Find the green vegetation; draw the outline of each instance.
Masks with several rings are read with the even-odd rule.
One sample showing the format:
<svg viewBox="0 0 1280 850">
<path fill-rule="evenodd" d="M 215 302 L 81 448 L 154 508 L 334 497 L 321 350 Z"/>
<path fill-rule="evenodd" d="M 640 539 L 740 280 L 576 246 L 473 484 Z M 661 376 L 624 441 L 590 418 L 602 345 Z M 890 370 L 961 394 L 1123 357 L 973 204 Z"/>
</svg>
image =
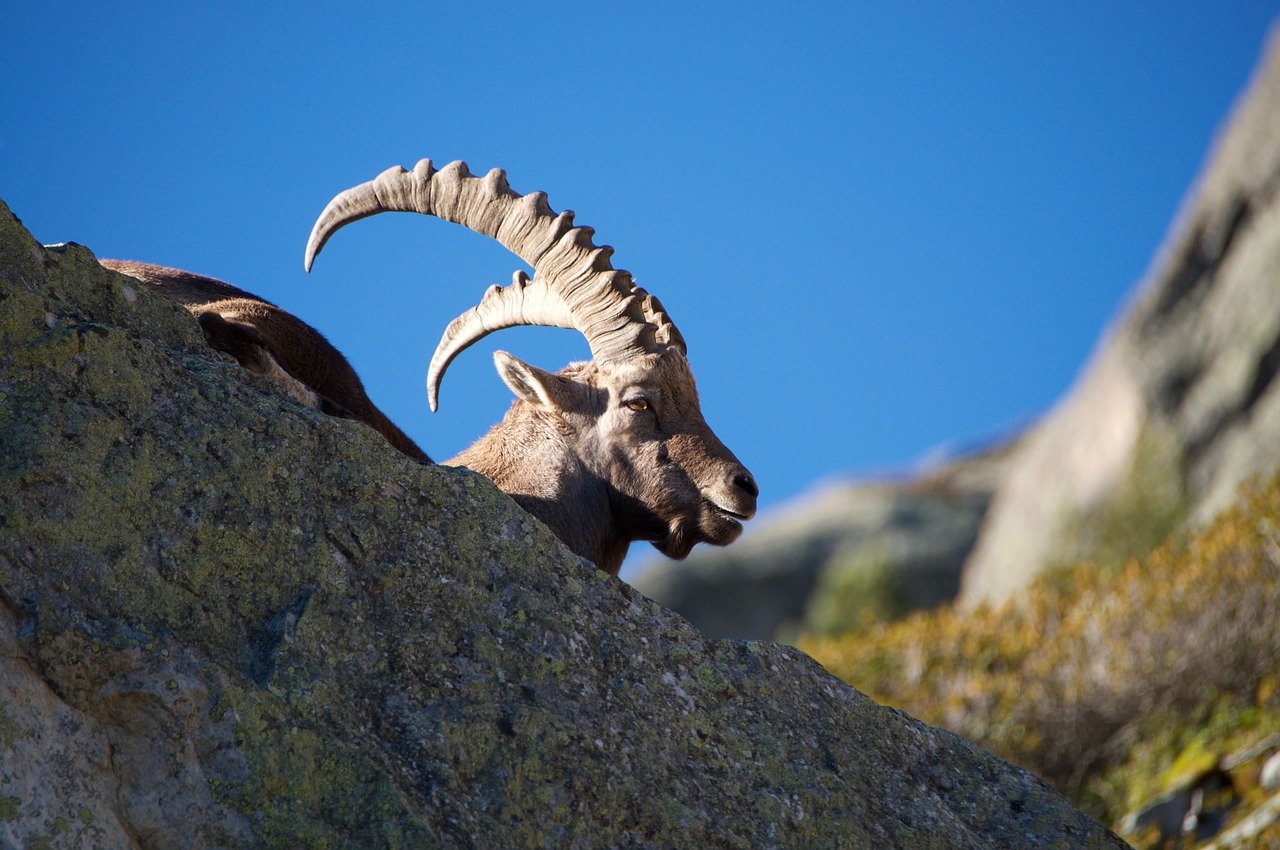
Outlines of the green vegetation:
<svg viewBox="0 0 1280 850">
<path fill-rule="evenodd" d="M 897 569 L 891 552 L 866 552 L 863 547 L 847 545 L 836 551 L 820 573 L 806 613 L 805 625 L 812 634 L 828 636 L 843 632 L 855 624 L 873 619 L 892 620 L 904 616 L 910 609 L 910 590 L 906 585 L 909 579 L 902 569 Z"/>
<path fill-rule="evenodd" d="M 1262 756 L 1230 758 L 1280 732 L 1280 477 L 1254 490 L 1208 528 L 1184 540 L 1175 539 L 1115 570 L 1084 563 L 1044 578 L 1011 603 L 965 611 L 950 606 L 891 622 L 867 618 L 857 630 L 835 637 L 809 637 L 800 646 L 838 676 L 874 698 L 957 733 L 1046 779 L 1084 810 L 1111 824 L 1145 801 L 1215 767 L 1227 770 L 1238 803 L 1232 811 L 1232 824 L 1271 794 L 1257 787 Z M 1280 829 L 1273 827 L 1248 846 L 1280 846 Z M 1138 846 L 1157 846 L 1149 839 L 1137 838 Z"/>
<path fill-rule="evenodd" d="M 1076 562 L 1088 561 L 1107 569 L 1120 569 L 1130 560 L 1152 551 L 1187 522 L 1188 500 L 1184 489 L 1185 447 L 1178 436 L 1148 421 L 1137 439 L 1130 468 L 1117 492 L 1102 504 L 1073 518 L 1071 523 L 1074 552 L 1064 553 L 1070 567 Z"/>
</svg>

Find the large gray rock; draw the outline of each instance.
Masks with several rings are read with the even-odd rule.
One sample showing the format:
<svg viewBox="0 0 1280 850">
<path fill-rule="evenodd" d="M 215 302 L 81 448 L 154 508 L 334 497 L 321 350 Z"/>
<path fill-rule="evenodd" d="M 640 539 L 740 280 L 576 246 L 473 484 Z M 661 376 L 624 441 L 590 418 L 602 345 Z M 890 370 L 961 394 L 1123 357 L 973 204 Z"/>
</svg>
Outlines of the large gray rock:
<svg viewBox="0 0 1280 850">
<path fill-rule="evenodd" d="M 969 457 L 953 460 L 917 477 L 899 481 L 845 481 L 825 485 L 757 521 L 739 542 L 725 549 L 699 549 L 684 561 L 660 561 L 647 566 L 632 580 L 635 587 L 653 599 L 681 613 L 709 637 L 789 640 L 799 633 L 836 633 L 852 627 L 865 610 L 887 618 L 951 601 L 958 592 L 962 567 L 973 545 L 1009 449 L 1007 445 Z"/>
<path fill-rule="evenodd" d="M 1242 483 L 1253 476 L 1269 474 L 1280 462 L 1280 384 L 1274 380 L 1280 365 L 1280 37 L 1273 33 L 1259 68 L 1217 142 L 1138 295 L 1111 330 L 1072 391 L 1024 441 L 994 499 L 976 547 L 965 569 L 961 594 L 968 603 L 1005 598 L 1053 565 L 1085 558 L 1116 562 L 1151 547 L 1169 532 L 1204 523 L 1230 504 Z"/>
<path fill-rule="evenodd" d="M 874 704 L 795 651 L 770 644 L 708 641 L 683 620 L 573 556 L 488 482 L 466 471 L 419 465 L 392 451 L 366 427 L 298 407 L 259 378 L 208 351 L 191 320 L 130 279 L 107 272 L 80 246 L 42 250 L 0 204 L 0 742 L 0 845 L 11 847 L 144 848 L 257 847 L 699 847 L 1120 847 L 1124 844 L 1031 776 L 941 731 Z"/>
</svg>

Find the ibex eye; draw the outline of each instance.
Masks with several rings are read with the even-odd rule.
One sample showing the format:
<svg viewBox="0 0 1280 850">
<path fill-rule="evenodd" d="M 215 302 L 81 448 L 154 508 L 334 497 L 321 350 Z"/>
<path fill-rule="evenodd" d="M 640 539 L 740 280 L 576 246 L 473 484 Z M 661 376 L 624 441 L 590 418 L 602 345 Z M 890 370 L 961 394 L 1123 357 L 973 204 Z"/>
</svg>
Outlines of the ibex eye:
<svg viewBox="0 0 1280 850">
<path fill-rule="evenodd" d="M 649 404 L 647 400 L 642 398 L 629 400 L 625 404 L 630 410 L 638 412 L 649 410 Z"/>
</svg>

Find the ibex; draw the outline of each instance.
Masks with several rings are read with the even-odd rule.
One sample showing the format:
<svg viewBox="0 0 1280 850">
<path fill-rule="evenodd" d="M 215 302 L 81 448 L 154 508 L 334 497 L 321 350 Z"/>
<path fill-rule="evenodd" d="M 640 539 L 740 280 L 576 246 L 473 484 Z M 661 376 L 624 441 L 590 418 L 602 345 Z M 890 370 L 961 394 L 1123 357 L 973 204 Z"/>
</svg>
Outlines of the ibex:
<svg viewBox="0 0 1280 850">
<path fill-rule="evenodd" d="M 447 465 L 466 467 L 485 475 L 549 527 L 569 548 L 615 576 L 632 541 L 647 540 L 670 558 L 684 558 L 699 541 L 723 546 L 735 540 L 756 509 L 758 489 L 753 477 L 704 422 L 683 338 L 656 299 L 634 283 L 629 273 L 610 266 L 611 247 L 593 245 L 591 228 L 573 225 L 572 212 L 553 213 L 543 193 L 518 194 L 510 189 L 501 169 L 477 179 L 461 161 L 437 170 L 424 159 L 410 173 L 397 166 L 333 198 L 315 223 L 304 258 L 307 270 L 332 234 L 350 222 L 385 211 L 417 212 L 454 222 L 494 238 L 534 268 L 534 278 L 517 271 L 509 287 L 492 286 L 478 304 L 449 324 L 429 366 L 427 384 L 430 408 L 436 410 L 440 383 L 449 364 L 462 351 L 493 331 L 524 324 L 574 328 L 586 336 L 593 358 L 550 374 L 499 350 L 495 355 L 496 370 L 517 398 L 501 422 Z M 211 345 L 232 355 L 242 366 L 282 381 L 303 404 L 368 423 L 404 454 L 428 462 L 428 456 L 375 407 L 348 361 L 317 331 L 280 308 L 229 284 L 180 271 L 132 262 L 104 261 L 104 265 L 150 284 L 194 313 Z"/>
</svg>

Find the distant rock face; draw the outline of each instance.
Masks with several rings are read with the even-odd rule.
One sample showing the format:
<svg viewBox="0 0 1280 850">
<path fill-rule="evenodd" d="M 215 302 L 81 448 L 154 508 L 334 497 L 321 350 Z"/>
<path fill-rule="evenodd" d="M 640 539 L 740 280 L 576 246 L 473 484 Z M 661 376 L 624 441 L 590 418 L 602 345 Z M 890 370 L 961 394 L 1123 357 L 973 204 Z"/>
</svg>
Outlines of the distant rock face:
<svg viewBox="0 0 1280 850">
<path fill-rule="evenodd" d="M 1280 464 L 1280 234 L 1280 36 L 1273 36 L 1258 71 L 1219 140 L 1139 294 L 1103 341 L 1072 392 L 1030 432 L 981 461 L 979 478 L 939 489 L 928 479 L 891 484 L 853 481 L 824 488 L 761 520 L 728 550 L 699 550 L 684 562 L 655 563 L 633 581 L 644 593 L 684 614 L 710 637 L 767 638 L 836 629 L 856 614 L 860 595 L 906 608 L 928 607 L 959 593 L 966 604 L 1004 599 L 1047 569 L 1084 559 L 1114 563 L 1147 552 L 1173 531 L 1204 524 L 1234 500 L 1242 483 Z"/>
<path fill-rule="evenodd" d="M 1240 485 L 1252 476 L 1270 474 L 1280 459 L 1280 277 L 1280 36 L 1274 33 L 1258 70 L 1213 150 L 1149 276 L 1070 394 L 1027 438 L 997 494 L 963 577 L 962 597 L 969 602 L 1004 599 L 1046 568 L 1080 558 L 1119 560 L 1154 546 L 1167 532 L 1208 521 L 1235 498 Z"/>
<path fill-rule="evenodd" d="M 683 620 L 566 552 L 540 525 L 478 475 L 410 462 L 364 426 L 299 408 L 262 380 L 207 350 L 191 318 L 127 278 L 105 271 L 83 247 L 40 248 L 0 203 L 0 742 L 0 846 L 81 848 L 304 847 L 588 848 L 1001 847 L 1119 848 L 1125 845 L 1034 778 L 947 734 L 872 703 L 796 651 L 770 644 L 709 641 Z"/>
<path fill-rule="evenodd" d="M 726 549 L 700 549 L 684 561 L 661 561 L 647 567 L 631 582 L 646 595 L 681 613 L 709 637 L 749 639 L 791 639 L 796 633 L 831 633 L 848 629 L 864 609 L 889 617 L 951 601 L 958 591 L 962 566 L 973 545 L 1008 451 L 1007 447 L 949 464 L 912 480 L 900 482 L 843 482 L 826 485 L 762 519 L 741 540 Z"/>
</svg>

